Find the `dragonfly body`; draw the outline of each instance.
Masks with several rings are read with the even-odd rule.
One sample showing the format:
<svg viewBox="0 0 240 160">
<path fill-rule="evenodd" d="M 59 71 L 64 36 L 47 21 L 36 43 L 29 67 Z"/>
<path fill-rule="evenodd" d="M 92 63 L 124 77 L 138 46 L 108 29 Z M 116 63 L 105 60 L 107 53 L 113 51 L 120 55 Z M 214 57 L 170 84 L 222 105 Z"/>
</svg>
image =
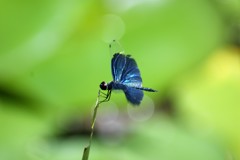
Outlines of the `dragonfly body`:
<svg viewBox="0 0 240 160">
<path fill-rule="evenodd" d="M 149 88 L 142 87 L 142 79 L 137 65 L 135 60 L 129 55 L 127 55 L 119 53 L 115 53 L 112 59 L 111 63 L 111 67 L 112 71 L 113 81 L 107 83 L 104 81 L 100 84 L 100 88 L 103 90 L 107 90 L 108 91 L 103 101 L 108 101 L 110 98 L 112 89 L 113 90 L 122 90 L 125 94 L 128 101 L 134 105 L 139 105 L 141 102 L 143 98 L 143 91 L 154 92 L 156 92 L 156 90 Z"/>
</svg>

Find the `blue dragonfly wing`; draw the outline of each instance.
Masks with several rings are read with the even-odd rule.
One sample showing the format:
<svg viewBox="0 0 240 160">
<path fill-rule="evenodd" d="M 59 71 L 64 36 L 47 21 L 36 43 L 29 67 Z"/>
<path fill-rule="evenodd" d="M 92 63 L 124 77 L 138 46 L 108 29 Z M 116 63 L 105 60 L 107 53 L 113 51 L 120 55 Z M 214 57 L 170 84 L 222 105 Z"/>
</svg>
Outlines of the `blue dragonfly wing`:
<svg viewBox="0 0 240 160">
<path fill-rule="evenodd" d="M 121 83 L 117 83 L 113 82 L 113 89 L 116 90 L 122 90 L 124 92 L 127 99 L 131 104 L 135 105 L 139 105 L 141 101 L 142 100 L 144 95 L 142 90 L 132 87 L 126 85 Z"/>
<path fill-rule="evenodd" d="M 126 86 L 126 87 L 124 91 L 126 97 L 129 102 L 134 105 L 138 105 L 140 104 L 142 100 L 144 95 L 142 90 L 141 90 L 131 87 Z"/>
<path fill-rule="evenodd" d="M 140 73 L 140 72 L 137 65 L 135 60 L 134 59 L 129 56 L 131 55 L 126 55 L 126 61 L 125 66 L 122 72 L 121 81 L 120 81 L 121 83 L 126 85 L 130 87 L 138 87 L 138 88 L 142 87 L 142 79 Z"/>
<path fill-rule="evenodd" d="M 126 56 L 124 54 L 116 53 L 115 53 L 112 59 L 111 64 L 112 73 L 113 79 L 115 82 L 120 82 L 123 72 L 125 68 L 126 62 Z"/>
</svg>

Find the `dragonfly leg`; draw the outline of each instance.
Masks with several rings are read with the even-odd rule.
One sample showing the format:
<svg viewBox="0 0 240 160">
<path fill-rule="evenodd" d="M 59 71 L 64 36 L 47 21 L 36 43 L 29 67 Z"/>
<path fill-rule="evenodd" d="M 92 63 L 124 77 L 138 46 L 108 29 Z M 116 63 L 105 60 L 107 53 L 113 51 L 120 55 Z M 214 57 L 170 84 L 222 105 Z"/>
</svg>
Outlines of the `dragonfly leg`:
<svg viewBox="0 0 240 160">
<path fill-rule="evenodd" d="M 109 90 L 108 94 L 107 101 L 109 101 L 111 97 L 111 91 L 113 90 Z"/>
<path fill-rule="evenodd" d="M 111 90 L 108 90 L 107 94 L 104 93 L 104 96 L 100 95 L 105 98 L 104 100 L 100 101 L 100 103 L 109 101 L 111 96 Z M 101 93 L 103 93 L 102 91 Z"/>
<path fill-rule="evenodd" d="M 106 98 L 108 93 L 104 93 L 104 92 L 100 90 L 100 96 Z"/>
</svg>

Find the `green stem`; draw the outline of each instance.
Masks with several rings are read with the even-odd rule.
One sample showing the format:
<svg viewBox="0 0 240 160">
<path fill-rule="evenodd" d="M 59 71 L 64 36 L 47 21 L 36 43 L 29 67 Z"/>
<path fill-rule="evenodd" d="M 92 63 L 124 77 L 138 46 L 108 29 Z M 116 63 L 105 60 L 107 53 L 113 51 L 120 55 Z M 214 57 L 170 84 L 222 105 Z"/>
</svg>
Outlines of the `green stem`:
<svg viewBox="0 0 240 160">
<path fill-rule="evenodd" d="M 88 160 L 90 149 L 93 135 L 95 123 L 96 121 L 97 110 L 99 106 L 99 105 L 101 102 L 99 100 L 100 95 L 100 91 L 99 90 L 98 95 L 96 103 L 94 110 L 92 121 L 91 126 L 91 132 L 89 140 L 89 142 L 88 146 L 84 148 L 82 160 Z"/>
</svg>

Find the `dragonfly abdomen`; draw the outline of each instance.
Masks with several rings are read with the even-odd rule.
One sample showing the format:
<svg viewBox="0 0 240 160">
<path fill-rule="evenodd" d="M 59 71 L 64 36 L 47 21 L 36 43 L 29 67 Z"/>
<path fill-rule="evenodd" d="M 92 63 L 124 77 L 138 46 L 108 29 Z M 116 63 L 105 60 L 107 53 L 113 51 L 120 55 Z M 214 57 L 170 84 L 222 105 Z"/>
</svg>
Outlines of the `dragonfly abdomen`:
<svg viewBox="0 0 240 160">
<path fill-rule="evenodd" d="M 138 89 L 150 92 L 156 92 L 158 91 L 150 88 L 142 87 L 136 87 L 136 89 Z"/>
</svg>

